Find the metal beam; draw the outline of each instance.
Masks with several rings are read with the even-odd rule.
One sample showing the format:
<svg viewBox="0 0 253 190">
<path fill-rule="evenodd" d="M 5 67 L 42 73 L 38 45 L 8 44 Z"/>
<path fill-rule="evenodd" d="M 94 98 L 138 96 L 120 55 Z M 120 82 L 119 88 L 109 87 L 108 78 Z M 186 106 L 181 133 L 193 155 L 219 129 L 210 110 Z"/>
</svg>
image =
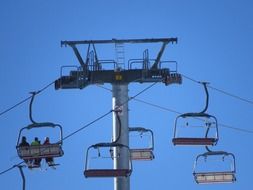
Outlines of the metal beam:
<svg viewBox="0 0 253 190">
<path fill-rule="evenodd" d="M 86 74 L 82 71 L 71 71 L 70 75 L 68 76 L 63 76 L 57 80 L 56 80 L 55 84 L 55 88 L 57 89 L 66 87 L 75 88 L 81 88 L 86 87 L 86 86 L 91 84 L 108 83 L 127 83 L 136 82 L 140 83 L 147 82 L 165 82 L 165 78 L 170 75 L 170 71 L 167 69 L 148 70 L 138 69 L 134 69 L 132 70 L 124 70 L 120 71 L 108 70 L 94 71 L 90 71 Z"/>
<path fill-rule="evenodd" d="M 150 39 L 121 39 L 103 40 L 90 40 L 72 41 L 61 41 L 61 46 L 65 46 L 69 45 L 70 46 L 74 45 L 87 44 L 102 44 L 119 43 L 157 43 L 161 42 L 168 43 L 177 43 L 177 38 L 152 38 Z"/>
<path fill-rule="evenodd" d="M 83 68 L 85 68 L 85 64 L 78 50 L 74 44 L 71 45 L 71 46 L 80 64 Z"/>
<path fill-rule="evenodd" d="M 159 52 L 155 61 L 155 62 L 151 68 L 152 69 L 158 69 L 158 64 L 159 64 L 163 53 L 166 47 L 167 43 L 168 42 L 164 42 Z"/>
</svg>

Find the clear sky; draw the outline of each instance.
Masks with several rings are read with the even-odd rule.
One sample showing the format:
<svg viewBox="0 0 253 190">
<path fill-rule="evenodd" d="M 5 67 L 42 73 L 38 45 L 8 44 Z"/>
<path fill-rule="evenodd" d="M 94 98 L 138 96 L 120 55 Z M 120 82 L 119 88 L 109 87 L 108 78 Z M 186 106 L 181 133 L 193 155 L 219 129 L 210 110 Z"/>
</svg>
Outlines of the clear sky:
<svg viewBox="0 0 253 190">
<path fill-rule="evenodd" d="M 71 48 L 60 47 L 60 40 L 78 40 L 146 38 L 178 37 L 178 44 L 168 45 L 163 60 L 176 60 L 178 64 L 178 72 L 198 81 L 209 81 L 210 85 L 248 100 L 253 100 L 253 91 L 251 87 L 252 76 L 253 22 L 252 2 L 248 0 L 239 1 L 217 0 L 210 1 L 192 0 L 127 0 L 123 1 L 113 0 L 104 1 L 100 0 L 87 1 L 75 0 L 71 1 L 27 0 L 22 1 L 11 0 L 0 2 L 0 30 L 1 52 L 0 76 L 1 86 L 0 110 L 1 112 L 29 96 L 29 92 L 38 90 L 60 77 L 60 66 L 69 65 L 79 66 Z M 199 185 L 195 183 L 192 173 L 194 161 L 197 155 L 206 151 L 203 147 L 175 147 L 172 143 L 174 120 L 178 114 L 132 100 L 129 104 L 129 119 L 130 127 L 145 127 L 153 130 L 155 137 L 155 159 L 150 162 L 134 162 L 131 178 L 131 189 L 181 189 L 196 190 L 200 189 L 233 190 L 252 188 L 252 167 L 253 154 L 251 149 L 253 133 L 252 120 L 253 109 L 252 104 L 224 94 L 209 88 L 210 102 L 208 113 L 216 116 L 219 122 L 220 140 L 214 150 L 222 150 L 234 153 L 236 157 L 237 180 L 234 184 L 211 185 Z M 60 165 L 56 170 L 48 169 L 32 171 L 24 167 L 27 189 L 48 190 L 91 189 L 95 190 L 106 189 L 113 189 L 113 179 L 85 179 L 83 175 L 86 149 L 93 144 L 112 140 L 112 114 L 91 125 L 91 126 L 67 139 L 63 144 L 65 155 L 55 160 Z M 53 85 L 35 98 L 33 113 L 35 121 L 47 121 L 59 123 L 63 126 L 65 136 L 85 125 L 107 112 L 111 109 L 111 92 L 94 85 L 81 90 L 61 90 L 55 91 Z M 199 111 L 203 108 L 205 99 L 203 87 L 187 78 L 183 78 L 183 84 L 167 86 L 159 83 L 139 96 L 138 99 L 183 113 Z M 19 130 L 30 123 L 28 115 L 29 101 L 0 116 L 1 131 L 0 136 L 0 170 L 3 171 L 21 161 L 18 157 L 15 148 Z M 0 176 L 0 189 L 7 190 L 17 190 L 22 188 L 22 181 L 19 171 L 15 168 Z M 130 84 L 129 89 L 129 96 L 133 96 L 151 84 Z M 137 49 L 132 45 L 129 49 L 129 58 L 141 58 L 143 49 Z M 111 49 L 98 49 L 98 54 L 103 57 L 110 54 Z M 30 142 L 36 133 L 31 130 L 28 135 Z M 48 130 L 51 136 L 58 137 L 57 132 Z M 223 126 L 225 125 L 250 131 L 237 130 Z M 41 140 L 47 132 L 41 131 Z M 111 85 L 107 84 L 103 86 L 110 89 Z"/>
</svg>

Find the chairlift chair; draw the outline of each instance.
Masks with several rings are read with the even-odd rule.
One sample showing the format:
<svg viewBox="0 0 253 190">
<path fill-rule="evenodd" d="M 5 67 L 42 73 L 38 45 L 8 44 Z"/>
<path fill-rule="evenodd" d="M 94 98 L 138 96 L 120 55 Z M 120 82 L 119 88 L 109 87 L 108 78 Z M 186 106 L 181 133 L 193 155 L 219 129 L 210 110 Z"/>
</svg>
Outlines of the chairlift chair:
<svg viewBox="0 0 253 190">
<path fill-rule="evenodd" d="M 100 143 L 93 145 L 88 148 L 86 154 L 86 159 L 85 166 L 84 175 L 86 178 L 93 177 L 127 177 L 131 175 L 132 169 L 132 163 L 130 158 L 129 161 L 129 162 L 127 167 L 123 168 L 116 168 L 118 169 L 110 168 L 91 168 L 91 164 L 92 160 L 90 155 L 91 151 L 97 150 L 98 152 L 96 153 L 98 153 L 96 157 L 98 159 L 104 159 L 104 157 L 100 155 L 100 153 L 99 149 L 108 149 L 108 151 L 118 148 L 120 153 L 120 151 L 126 151 L 130 156 L 130 152 L 128 146 L 123 145 L 118 143 Z M 118 159 L 111 155 L 110 158 L 111 159 Z M 119 152 L 119 157 L 122 156 Z"/>
<path fill-rule="evenodd" d="M 195 161 L 193 174 L 195 179 L 196 183 L 201 184 L 208 184 L 227 183 L 232 183 L 236 181 L 236 175 L 235 177 L 236 172 L 235 161 L 235 157 L 232 153 L 228 153 L 223 151 L 211 151 L 203 154 L 198 155 Z M 224 160 L 225 157 L 230 157 L 231 159 L 231 165 L 230 170 L 229 170 L 221 171 L 223 170 L 216 171 L 210 170 L 212 171 L 198 171 L 198 169 L 197 167 L 199 163 L 201 158 L 204 158 L 206 162 L 208 161 L 208 157 L 210 157 L 211 156 L 218 156 L 222 157 L 222 160 L 220 161 Z"/>
<path fill-rule="evenodd" d="M 17 146 L 16 147 L 18 155 L 21 159 L 27 160 L 34 159 L 39 159 L 51 157 L 53 158 L 55 157 L 59 157 L 63 156 L 64 153 L 62 149 L 62 128 L 59 124 L 49 123 L 51 122 L 46 122 L 44 123 L 35 123 L 31 124 L 26 127 L 25 127 L 20 130 L 17 142 Z M 53 128 L 58 127 L 60 131 L 60 139 L 58 142 L 46 145 L 26 146 L 19 146 L 21 140 L 22 134 L 24 130 L 30 130 L 36 128 L 49 128 L 47 127 Z"/>
<path fill-rule="evenodd" d="M 174 135 L 172 141 L 174 145 L 201 145 L 203 146 L 212 145 L 212 146 L 217 144 L 219 138 L 218 133 L 218 126 L 216 117 L 213 116 L 206 113 L 186 113 L 181 115 L 180 115 L 176 118 L 175 122 L 174 131 Z M 191 119 L 195 119 L 200 121 L 201 125 L 200 127 L 205 129 L 202 136 L 196 137 L 188 137 L 186 136 L 182 137 L 179 133 L 179 120 L 186 120 L 190 118 Z M 195 127 L 187 123 L 186 125 L 181 128 L 186 128 Z M 212 130 L 212 136 L 210 136 L 210 130 Z M 204 134 L 205 131 L 205 136 Z"/>
<path fill-rule="evenodd" d="M 32 95 L 31 100 L 29 106 L 29 117 L 32 124 L 29 125 L 20 129 L 16 147 L 18 155 L 21 159 L 25 160 L 30 168 L 36 168 L 41 166 L 33 163 L 31 166 L 30 161 L 33 160 L 45 158 L 50 158 L 59 157 L 63 156 L 64 153 L 62 149 L 63 137 L 62 130 L 62 126 L 58 124 L 56 124 L 49 122 L 36 122 L 33 120 L 32 113 L 32 105 L 35 97 L 40 91 L 36 92 L 31 92 Z M 37 128 L 49 128 L 59 128 L 60 135 L 60 139 L 58 142 L 44 145 L 28 146 L 20 146 L 21 141 L 21 137 L 23 133 L 24 130 L 29 130 Z M 60 164 L 57 164 L 49 163 L 49 166 L 55 166 Z"/>
<path fill-rule="evenodd" d="M 148 137 L 150 141 L 151 142 L 149 146 L 145 147 L 131 148 L 130 146 L 131 159 L 134 160 L 153 160 L 154 158 L 153 149 L 154 151 L 154 141 L 153 132 L 152 130 L 139 127 L 134 127 L 136 128 L 129 128 L 129 132 L 137 132 L 141 135 L 145 133 L 146 134 L 148 134 Z"/>
<path fill-rule="evenodd" d="M 174 136 L 172 140 L 173 144 L 176 145 L 202 145 L 207 146 L 212 145 L 216 145 L 218 141 L 218 126 L 216 117 L 213 116 L 206 113 L 209 103 L 209 95 L 207 87 L 208 82 L 200 82 L 203 86 L 205 91 L 206 97 L 206 101 L 205 106 L 203 110 L 199 112 L 186 113 L 178 116 L 175 121 L 174 130 Z M 200 121 L 200 127 L 202 128 L 206 128 L 205 135 L 204 134 L 200 136 L 196 137 L 188 137 L 190 136 L 184 137 L 178 135 L 179 127 L 179 120 L 186 120 L 188 119 L 193 119 L 196 121 Z M 193 127 L 190 123 L 188 126 L 188 123 L 182 128 Z M 210 131 L 213 132 L 210 136 Z M 214 133 L 213 131 L 214 128 Z"/>
</svg>

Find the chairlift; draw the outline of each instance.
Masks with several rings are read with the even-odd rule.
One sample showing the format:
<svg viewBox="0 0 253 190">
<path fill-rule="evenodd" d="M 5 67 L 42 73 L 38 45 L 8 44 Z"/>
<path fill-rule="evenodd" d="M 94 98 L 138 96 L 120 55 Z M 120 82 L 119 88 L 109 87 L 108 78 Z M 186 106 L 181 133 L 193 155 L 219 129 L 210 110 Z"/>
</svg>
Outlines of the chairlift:
<svg viewBox="0 0 253 190">
<path fill-rule="evenodd" d="M 206 103 L 205 107 L 201 112 L 191 113 L 185 113 L 180 115 L 175 119 L 174 130 L 174 135 L 172 141 L 174 145 L 200 145 L 204 146 L 211 145 L 216 145 L 218 141 L 219 138 L 218 133 L 218 123 L 216 117 L 206 113 L 206 111 L 208 107 L 209 100 L 209 96 L 207 88 L 207 84 L 206 82 L 202 82 L 203 85 L 205 90 L 206 96 Z M 198 124 L 202 131 L 201 130 L 202 133 L 197 135 L 193 137 L 187 136 L 181 136 L 183 135 L 178 133 L 181 126 L 184 131 L 188 128 L 190 129 L 196 126 L 192 125 L 193 121 L 198 121 Z M 188 120 L 192 120 L 189 123 Z"/>
<path fill-rule="evenodd" d="M 85 166 L 84 175 L 86 178 L 93 177 L 127 177 L 131 175 L 132 169 L 132 163 L 130 158 L 129 162 L 127 167 L 114 169 L 114 168 L 104 168 L 97 168 L 99 167 L 95 161 L 95 159 L 100 159 L 100 160 L 108 158 L 113 159 L 113 160 L 119 158 L 117 157 L 124 156 L 119 152 L 127 152 L 128 156 L 130 153 L 129 147 L 118 143 L 99 143 L 94 145 L 93 145 L 88 148 L 86 154 L 86 159 Z M 100 154 L 100 153 L 102 149 L 107 150 L 107 148 L 110 154 L 110 157 L 105 157 Z M 118 154 L 114 156 L 111 152 L 111 151 L 117 149 L 118 149 Z M 95 158 L 91 156 L 91 151 L 97 151 Z M 93 166 L 90 165 L 96 165 L 96 168 Z"/>
<path fill-rule="evenodd" d="M 230 153 L 223 151 L 209 151 L 205 153 L 198 155 L 195 161 L 193 174 L 195 179 L 196 183 L 201 184 L 208 184 L 227 183 L 232 183 L 236 181 L 236 175 L 235 177 L 236 172 L 235 157 L 232 153 Z M 225 158 L 230 158 L 230 170 L 220 170 L 216 171 L 212 170 L 206 171 L 199 171 L 199 167 L 197 167 L 200 163 L 201 158 L 203 158 L 207 163 L 208 161 L 208 157 L 212 157 L 211 156 L 220 158 L 220 160 L 221 162 L 225 160 Z"/>
<path fill-rule="evenodd" d="M 129 128 L 129 132 L 138 132 L 140 137 L 145 134 L 147 134 L 150 141 L 150 145 L 146 146 L 147 147 L 143 147 L 131 148 L 130 146 L 131 159 L 134 160 L 153 160 L 154 158 L 153 149 L 154 151 L 154 139 L 152 130 L 139 127 L 134 127 L 136 128 Z M 137 143 L 138 145 L 138 142 Z"/>
<path fill-rule="evenodd" d="M 175 121 L 174 134 L 172 141 L 174 145 L 216 145 L 218 141 L 219 137 L 218 136 L 218 126 L 216 117 L 213 116 L 205 113 L 184 113 L 186 114 L 179 115 L 176 119 Z M 199 129 L 202 134 L 199 135 L 199 137 L 185 137 L 180 136 L 179 131 L 180 125 L 182 125 L 182 120 L 185 120 L 190 119 L 194 119 L 200 122 L 200 129 Z M 182 126 L 182 130 L 185 128 L 192 128 L 197 127 L 186 121 L 184 126 Z M 212 133 L 209 132 L 211 131 Z"/>
<path fill-rule="evenodd" d="M 46 122 L 44 123 L 39 123 L 31 124 L 26 127 L 25 127 L 20 130 L 17 142 L 17 148 L 18 156 L 22 159 L 26 160 L 27 159 L 34 159 L 52 157 L 60 157 L 63 155 L 62 144 L 62 128 L 59 124 L 49 123 L 51 122 Z M 60 131 L 60 139 L 58 142 L 49 144 L 47 145 L 27 146 L 19 146 L 19 145 L 21 141 L 22 134 L 24 130 L 29 130 L 37 128 L 49 128 L 47 127 L 53 128 L 58 127 Z"/>
<path fill-rule="evenodd" d="M 63 156 L 64 153 L 62 148 L 63 140 L 63 133 L 62 126 L 58 124 L 56 124 L 49 122 L 42 122 L 38 123 L 33 120 L 32 115 L 32 105 L 34 98 L 36 94 L 35 92 L 31 93 L 33 94 L 31 99 L 29 113 L 30 119 L 32 123 L 27 126 L 20 129 L 19 133 L 16 147 L 18 156 L 26 162 L 29 168 L 36 168 L 40 167 L 40 165 L 32 164 L 29 162 L 32 160 L 47 158 L 52 158 L 59 157 Z M 60 137 L 59 141 L 52 143 L 43 145 L 43 144 L 38 145 L 34 146 L 20 146 L 21 140 L 22 142 L 23 132 L 26 130 L 31 130 L 36 128 L 57 128 L 59 129 Z M 60 164 L 55 164 L 52 162 L 48 164 L 51 168 Z"/>
</svg>

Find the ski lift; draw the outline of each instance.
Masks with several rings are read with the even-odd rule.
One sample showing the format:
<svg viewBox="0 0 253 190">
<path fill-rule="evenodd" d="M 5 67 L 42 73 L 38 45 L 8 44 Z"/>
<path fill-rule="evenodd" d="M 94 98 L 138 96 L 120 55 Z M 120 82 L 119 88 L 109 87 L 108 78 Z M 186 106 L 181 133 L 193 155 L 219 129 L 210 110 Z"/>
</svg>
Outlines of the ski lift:
<svg viewBox="0 0 253 190">
<path fill-rule="evenodd" d="M 226 183 L 231 183 L 236 181 L 236 177 L 235 175 L 236 171 L 235 160 L 235 156 L 231 153 L 230 153 L 223 151 L 208 151 L 208 152 L 198 155 L 195 161 L 193 174 L 195 179 L 196 183 L 201 184 L 207 184 Z M 227 157 L 230 164 L 230 168 L 226 167 L 226 169 L 221 171 L 221 167 L 217 168 L 215 172 L 214 169 L 210 170 L 203 170 L 203 168 L 200 172 L 197 167 L 200 163 L 202 157 L 206 163 L 207 162 L 209 157 L 217 157 L 220 159 L 217 161 L 221 162 L 225 160 Z"/>
<path fill-rule="evenodd" d="M 22 128 L 19 133 L 17 144 L 17 151 L 20 158 L 25 160 L 28 159 L 46 158 L 49 157 L 59 157 L 63 155 L 62 144 L 62 128 L 60 125 L 48 122 L 44 122 L 46 123 L 41 123 L 31 124 L 26 127 Z M 44 128 L 47 127 L 53 128 L 58 127 L 60 131 L 60 140 L 56 143 L 49 144 L 47 145 L 27 146 L 19 146 L 19 145 L 21 141 L 22 132 L 25 130 L 30 130 L 36 128 Z"/>
<path fill-rule="evenodd" d="M 59 157 L 63 156 L 64 153 L 62 147 L 63 141 L 62 126 L 58 124 L 55 124 L 50 122 L 46 122 L 38 123 L 33 120 L 32 115 L 32 105 L 34 98 L 36 94 L 34 91 L 31 99 L 29 113 L 30 119 L 32 123 L 27 126 L 20 129 L 19 133 L 16 147 L 18 156 L 26 162 L 29 168 L 34 168 L 41 167 L 37 164 L 33 164 L 29 161 L 34 160 L 43 159 Z M 59 129 L 60 137 L 59 141 L 55 143 L 45 144 L 36 145 L 36 146 L 31 145 L 31 146 L 28 144 L 24 146 L 21 145 L 21 142 L 24 137 L 23 134 L 24 130 L 31 130 L 36 128 L 57 128 Z M 54 167 L 52 166 L 60 165 L 58 164 L 50 163 L 49 166 Z"/>
<path fill-rule="evenodd" d="M 130 158 L 129 162 L 127 167 L 118 169 L 108 168 L 108 164 L 106 169 L 102 166 L 100 167 L 101 163 L 102 165 L 106 162 L 102 162 L 107 159 L 107 161 L 110 160 L 110 161 L 118 158 L 124 155 L 121 155 L 121 153 L 125 153 L 130 156 L 130 152 L 128 146 L 123 145 L 118 143 L 99 143 L 94 145 L 93 145 L 88 148 L 86 154 L 86 159 L 85 166 L 84 175 L 86 178 L 93 177 L 127 177 L 131 175 L 132 169 L 132 163 Z M 112 152 L 112 151 L 116 149 L 118 149 L 117 154 Z M 105 150 L 109 155 L 104 155 Z"/>
<path fill-rule="evenodd" d="M 153 149 L 154 151 L 154 141 L 153 134 L 152 130 L 139 127 L 134 127 L 136 128 L 129 128 L 129 132 L 136 133 L 136 132 L 139 133 L 140 139 L 144 133 L 147 134 L 149 139 L 148 140 L 150 141 L 150 145 L 145 147 L 142 147 L 130 148 L 131 158 L 133 160 L 153 160 L 154 158 Z M 138 141 L 137 144 L 139 144 Z"/>
<path fill-rule="evenodd" d="M 173 140 L 172 141 L 174 145 L 216 145 L 218 141 L 218 126 L 216 117 L 213 116 L 205 113 L 187 113 L 178 116 L 175 121 L 174 136 Z M 200 132 L 199 137 L 189 137 L 190 136 L 184 137 L 180 137 L 178 133 L 179 129 L 181 126 L 179 125 L 185 125 L 181 128 L 185 130 L 188 128 L 193 131 L 193 127 L 194 128 L 196 128 L 194 130 Z M 194 124 L 193 125 L 189 122 L 186 120 L 190 119 Z M 187 122 L 184 124 L 183 120 Z M 196 122 L 198 123 L 197 125 L 196 127 Z M 198 135 L 194 134 L 194 136 Z M 194 119 L 195 121 L 192 120 Z M 205 131 L 202 130 L 204 129 Z"/>
<path fill-rule="evenodd" d="M 208 107 L 209 97 L 206 84 L 208 83 L 203 82 L 204 87 L 206 95 L 206 105 L 203 111 L 194 113 L 186 113 L 178 116 L 175 121 L 174 130 L 174 135 L 172 141 L 174 145 L 206 145 L 204 146 L 211 145 L 216 145 L 218 141 L 219 138 L 218 133 L 218 125 L 216 117 L 205 113 Z M 180 130 L 180 128 L 186 131 L 188 128 L 191 132 L 198 132 L 198 134 L 194 133 L 193 133 L 193 137 L 188 135 L 186 136 L 182 136 L 182 134 L 178 134 Z"/>
</svg>

